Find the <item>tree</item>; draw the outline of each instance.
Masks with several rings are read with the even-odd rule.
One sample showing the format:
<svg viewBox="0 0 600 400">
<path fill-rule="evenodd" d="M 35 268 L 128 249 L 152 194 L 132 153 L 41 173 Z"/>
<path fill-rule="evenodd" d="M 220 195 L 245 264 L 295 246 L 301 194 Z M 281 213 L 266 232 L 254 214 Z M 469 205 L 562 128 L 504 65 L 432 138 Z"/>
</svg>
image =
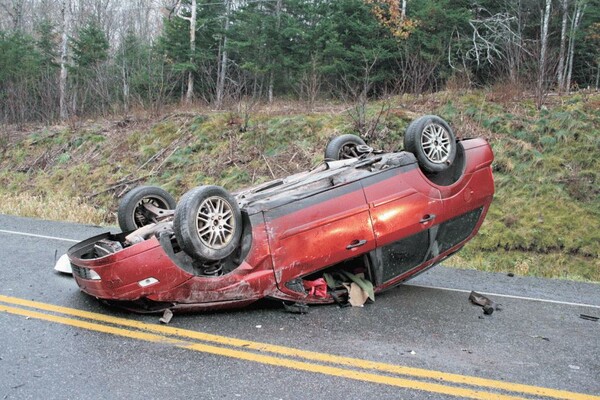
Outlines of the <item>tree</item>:
<svg viewBox="0 0 600 400">
<path fill-rule="evenodd" d="M 593 54 L 593 61 L 595 64 L 595 69 L 596 69 L 594 86 L 596 91 L 598 91 L 600 86 L 600 22 L 597 22 L 590 25 L 587 30 L 586 36 L 586 40 L 589 49 L 591 49 L 590 53 Z"/>
<path fill-rule="evenodd" d="M 223 3 L 216 3 L 210 0 L 197 1 L 197 20 L 195 34 L 195 44 L 193 52 L 190 43 L 191 33 L 189 29 L 190 21 L 174 16 L 165 20 L 163 32 L 159 40 L 158 48 L 166 55 L 169 73 L 175 77 L 185 88 L 173 90 L 181 95 L 184 100 L 188 99 L 189 91 L 190 73 L 193 81 L 193 95 L 203 97 L 208 103 L 214 99 L 215 91 L 215 83 L 217 79 L 217 68 L 219 56 L 218 52 L 222 29 L 221 18 L 224 12 Z M 188 14 L 191 19 L 191 9 Z"/>
<path fill-rule="evenodd" d="M 571 87 L 571 83 L 573 67 L 573 62 L 575 54 L 575 50 L 576 38 L 578 34 L 580 25 L 584 14 L 587 7 L 587 0 L 577 0 L 575 3 L 575 8 L 571 23 L 571 27 L 569 36 L 568 51 L 567 49 L 566 77 L 564 80 L 564 85 L 567 92 L 569 92 Z"/>
<path fill-rule="evenodd" d="M 182 7 L 180 1 L 176 6 L 176 12 L 178 17 L 188 21 L 190 25 L 189 32 L 189 52 L 190 56 L 189 60 L 190 66 L 188 74 L 186 97 L 186 103 L 191 103 L 194 92 L 194 74 L 193 72 L 194 58 L 196 47 L 197 11 L 197 0 L 191 0 L 189 7 Z"/>
<path fill-rule="evenodd" d="M 410 34 L 416 28 L 417 22 L 407 18 L 406 12 L 407 6 L 407 0 L 402 0 L 401 6 L 397 0 L 365 0 L 366 3 L 372 6 L 371 10 L 379 22 L 383 25 L 391 32 L 393 36 L 402 39 L 408 38 Z"/>
<path fill-rule="evenodd" d="M 41 20 L 36 28 L 36 47 L 39 53 L 40 68 L 36 93 L 40 103 L 38 110 L 44 115 L 43 120 L 55 120 L 58 110 L 56 109 L 57 97 L 57 82 L 59 66 L 56 62 L 57 56 L 57 33 L 54 25 L 48 18 Z"/>
<path fill-rule="evenodd" d="M 543 22 L 541 30 L 541 35 L 540 39 L 541 43 L 539 66 L 539 72 L 536 97 L 537 99 L 537 105 L 538 109 L 541 108 L 545 94 L 546 86 L 546 64 L 548 40 L 548 35 L 551 6 L 551 0 L 545 0 L 545 10 L 543 14 Z"/>
<path fill-rule="evenodd" d="M 68 118 L 67 93 L 67 84 L 68 72 L 67 68 L 68 56 L 68 38 L 70 33 L 71 17 L 71 0 L 63 0 L 62 3 L 61 13 L 62 17 L 61 42 L 60 53 L 60 74 L 59 93 L 60 119 L 64 121 Z"/>
<path fill-rule="evenodd" d="M 219 53 L 221 54 L 220 61 L 218 68 L 218 73 L 216 93 L 216 104 L 219 109 L 222 105 L 225 88 L 225 82 L 227 74 L 228 60 L 228 39 L 231 8 L 231 0 L 224 0 L 225 8 L 224 23 L 221 43 L 219 49 Z"/>
<path fill-rule="evenodd" d="M 32 95 L 37 84 L 41 69 L 41 56 L 35 45 L 34 38 L 21 32 L 17 31 L 7 35 L 0 32 L 0 70 L 0 107 L 2 114 L 2 119 L 12 122 L 21 123 L 31 120 L 39 119 L 37 104 L 38 98 Z"/>
<path fill-rule="evenodd" d="M 565 91 L 564 84 L 566 72 L 565 65 L 566 39 L 567 41 L 567 28 L 569 4 L 569 0 L 561 0 L 562 10 L 562 19 L 560 40 L 559 63 L 557 71 L 557 76 L 558 88 L 559 92 Z"/>
<path fill-rule="evenodd" d="M 90 111 L 103 111 L 110 101 L 107 84 L 107 71 L 104 64 L 108 59 L 109 42 L 106 36 L 95 20 L 90 20 L 77 32 L 77 36 L 71 39 L 71 47 L 73 55 L 73 64 L 71 68 L 74 84 L 75 91 L 73 95 L 73 110 L 77 110 L 81 112 Z M 93 95 L 93 100 L 89 100 L 91 95 Z"/>
<path fill-rule="evenodd" d="M 421 93 L 428 90 L 437 90 L 454 73 L 451 66 L 463 61 L 459 59 L 460 54 L 449 54 L 449 49 L 452 41 L 458 31 L 461 38 L 466 37 L 471 30 L 469 20 L 473 18 L 473 14 L 468 3 L 458 0 L 443 0 L 439 1 L 425 0 L 424 1 L 414 2 L 408 10 L 408 16 L 417 23 L 417 27 L 406 40 L 398 43 L 398 55 L 395 62 L 400 72 L 396 76 L 398 90 L 416 93 Z M 464 73 L 470 73 L 471 66 L 467 65 L 464 68 Z"/>
</svg>

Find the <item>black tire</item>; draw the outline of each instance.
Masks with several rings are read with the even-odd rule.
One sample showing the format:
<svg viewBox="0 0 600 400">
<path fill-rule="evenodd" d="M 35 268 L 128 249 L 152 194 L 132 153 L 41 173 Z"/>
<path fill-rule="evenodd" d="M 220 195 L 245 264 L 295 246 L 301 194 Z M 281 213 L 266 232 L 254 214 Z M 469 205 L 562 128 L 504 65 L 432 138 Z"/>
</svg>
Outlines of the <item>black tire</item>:
<svg viewBox="0 0 600 400">
<path fill-rule="evenodd" d="M 455 134 L 446 121 L 439 117 L 434 115 L 427 115 L 414 120 L 407 128 L 404 138 L 404 150 L 413 153 L 416 157 L 421 168 L 426 172 L 434 173 L 444 171 L 450 167 L 454 161 L 457 151 L 457 146 Z"/>
<path fill-rule="evenodd" d="M 144 213 L 143 204 L 150 203 L 157 207 L 168 210 L 173 210 L 176 206 L 176 201 L 169 193 L 160 187 L 150 186 L 140 186 L 129 191 L 122 199 L 119 204 L 117 217 L 120 229 L 124 232 L 133 231 L 151 223 L 156 222 L 151 217 Z"/>
<path fill-rule="evenodd" d="M 224 189 L 218 186 L 201 186 L 187 192 L 182 198 L 176 208 L 173 227 L 178 244 L 188 255 L 197 260 L 208 262 L 221 260 L 227 257 L 238 247 L 243 230 L 241 213 L 235 198 Z"/>
<path fill-rule="evenodd" d="M 365 141 L 357 135 L 351 134 L 346 134 L 335 137 L 331 140 L 326 147 L 325 152 L 325 160 L 337 160 L 354 158 L 360 156 L 360 153 L 356 151 L 356 148 L 361 145 L 366 145 Z"/>
</svg>

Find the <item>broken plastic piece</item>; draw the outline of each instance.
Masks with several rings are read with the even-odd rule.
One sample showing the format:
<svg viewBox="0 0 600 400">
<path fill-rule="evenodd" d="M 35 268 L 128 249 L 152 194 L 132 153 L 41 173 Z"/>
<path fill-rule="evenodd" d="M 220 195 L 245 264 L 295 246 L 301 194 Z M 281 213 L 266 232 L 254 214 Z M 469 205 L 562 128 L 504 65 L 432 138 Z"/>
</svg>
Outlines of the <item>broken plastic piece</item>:
<svg viewBox="0 0 600 400">
<path fill-rule="evenodd" d="M 58 260 L 55 265 L 54 269 L 59 272 L 67 274 L 72 274 L 72 269 L 70 261 L 67 255 L 68 254 L 63 254 Z"/>
<path fill-rule="evenodd" d="M 163 314 L 163 315 L 159 320 L 160 323 L 164 324 L 168 324 L 171 320 L 173 316 L 173 312 L 169 309 L 166 309 Z"/>
</svg>

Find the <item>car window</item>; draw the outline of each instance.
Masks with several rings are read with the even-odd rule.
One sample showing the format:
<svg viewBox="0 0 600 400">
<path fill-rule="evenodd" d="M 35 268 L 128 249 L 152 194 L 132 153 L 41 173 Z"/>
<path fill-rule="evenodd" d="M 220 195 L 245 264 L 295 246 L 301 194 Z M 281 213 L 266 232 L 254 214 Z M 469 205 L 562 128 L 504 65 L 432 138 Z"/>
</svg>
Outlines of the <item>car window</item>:
<svg viewBox="0 0 600 400">
<path fill-rule="evenodd" d="M 463 241 L 471 234 L 479 219 L 482 211 L 482 207 L 454 218 L 443 223 L 440 226 L 436 240 L 438 244 L 440 253 L 444 252 L 459 243 Z"/>
<path fill-rule="evenodd" d="M 386 282 L 408 271 L 424 262 L 429 248 L 429 230 L 425 230 L 418 233 L 383 247 L 377 250 L 377 256 L 379 259 L 381 267 L 382 282 Z"/>
</svg>

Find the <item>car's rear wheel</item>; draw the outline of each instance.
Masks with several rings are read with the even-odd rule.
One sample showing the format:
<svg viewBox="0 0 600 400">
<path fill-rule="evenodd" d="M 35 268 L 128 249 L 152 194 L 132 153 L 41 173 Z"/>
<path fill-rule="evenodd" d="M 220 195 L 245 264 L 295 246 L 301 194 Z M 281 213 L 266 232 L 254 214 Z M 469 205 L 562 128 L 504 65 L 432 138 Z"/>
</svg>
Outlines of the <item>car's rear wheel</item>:
<svg viewBox="0 0 600 400">
<path fill-rule="evenodd" d="M 196 259 L 205 262 L 217 261 L 226 258 L 238 247 L 242 232 L 242 219 L 240 210 L 236 200 L 223 188 L 216 186 L 201 186 L 187 192 L 182 198 L 176 208 L 173 227 L 178 244 L 187 254 Z"/>
<path fill-rule="evenodd" d="M 404 149 L 414 154 L 418 161 L 420 166 L 424 171 L 432 173 L 446 171 L 452 164 L 456 156 L 457 148 L 456 139 L 453 131 L 446 121 L 439 117 L 434 115 L 427 115 L 414 120 L 408 127 L 404 139 Z"/>
<path fill-rule="evenodd" d="M 334 138 L 327 144 L 325 151 L 325 160 L 339 160 L 359 157 L 363 153 L 359 152 L 357 147 L 366 145 L 365 141 L 357 135 L 351 134 L 345 134 Z"/>
<path fill-rule="evenodd" d="M 175 199 L 166 191 L 160 187 L 150 186 L 140 186 L 129 191 L 121 200 L 118 207 L 117 217 L 119 226 L 123 232 L 133 231 L 151 223 L 157 222 L 155 214 L 149 211 L 146 205 L 152 206 L 161 210 L 173 210 L 176 205 Z"/>
</svg>

